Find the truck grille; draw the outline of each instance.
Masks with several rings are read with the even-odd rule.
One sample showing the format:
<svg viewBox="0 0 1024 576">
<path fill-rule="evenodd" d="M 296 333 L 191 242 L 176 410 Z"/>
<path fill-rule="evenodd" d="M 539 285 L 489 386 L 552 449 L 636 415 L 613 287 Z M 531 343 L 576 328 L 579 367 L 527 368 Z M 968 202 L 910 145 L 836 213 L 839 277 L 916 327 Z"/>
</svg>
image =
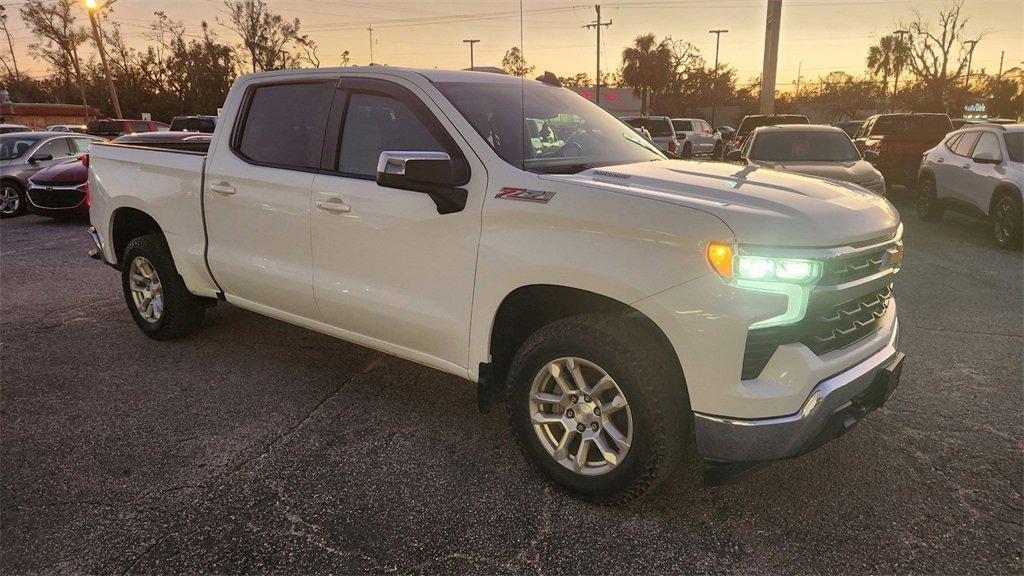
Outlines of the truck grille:
<svg viewBox="0 0 1024 576">
<path fill-rule="evenodd" d="M 833 306 L 816 306 L 812 296 L 807 314 L 801 322 L 793 325 L 750 330 L 748 332 L 741 377 L 745 380 L 758 377 L 779 345 L 798 342 L 802 343 L 819 356 L 835 350 L 847 347 L 877 331 L 891 301 L 893 285 L 889 284 L 878 290 L 846 301 Z"/>
<path fill-rule="evenodd" d="M 881 271 L 887 267 L 887 248 L 881 248 L 877 250 L 836 259 L 826 262 L 819 285 L 830 286 L 839 285 L 872 275 Z"/>
</svg>

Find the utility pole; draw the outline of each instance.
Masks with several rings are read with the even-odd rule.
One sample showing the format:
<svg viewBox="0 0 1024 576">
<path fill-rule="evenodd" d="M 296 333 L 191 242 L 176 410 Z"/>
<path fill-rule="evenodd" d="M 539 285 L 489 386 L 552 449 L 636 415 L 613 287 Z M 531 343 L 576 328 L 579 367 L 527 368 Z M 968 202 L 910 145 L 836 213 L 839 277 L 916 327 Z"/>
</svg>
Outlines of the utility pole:
<svg viewBox="0 0 1024 576">
<path fill-rule="evenodd" d="M 470 69 L 472 72 L 475 68 L 474 61 L 474 44 L 481 41 L 477 39 L 465 39 L 461 41 L 464 43 L 468 43 L 470 48 L 470 65 L 471 63 Z"/>
<path fill-rule="evenodd" d="M 600 97 L 601 85 L 601 64 L 600 60 L 601 56 L 600 52 L 601 42 L 601 28 L 612 25 L 612 21 L 602 22 L 601 17 L 601 5 L 595 5 L 597 18 L 593 23 L 583 26 L 585 28 L 595 28 L 597 37 L 596 44 L 597 48 L 596 53 L 596 89 L 595 104 L 601 105 Z"/>
<path fill-rule="evenodd" d="M 1003 70 L 1003 66 L 1005 54 L 1005 50 L 1001 51 L 1001 52 L 999 68 L 997 79 L 1001 81 L 1001 78 Z"/>
<path fill-rule="evenodd" d="M 796 80 L 796 88 L 794 96 L 794 104 L 798 103 L 800 85 L 802 74 L 802 59 L 798 64 L 798 74 Z"/>
<path fill-rule="evenodd" d="M 123 118 L 122 112 L 114 83 L 109 69 L 104 47 L 97 23 L 96 14 L 102 7 L 98 5 L 97 0 L 86 0 L 85 5 L 90 21 L 93 34 L 98 50 L 106 79 L 116 118 Z M 112 2 L 108 2 L 104 6 L 108 5 Z"/>
<path fill-rule="evenodd" d="M 774 94 L 775 90 L 782 5 L 782 0 L 768 0 L 763 68 L 762 74 L 761 91 L 760 114 L 769 115 L 774 113 Z"/>
<path fill-rule="evenodd" d="M 373 30 L 372 25 L 368 27 L 370 48 L 370 55 L 369 64 L 372 65 L 373 63 Z"/>
<path fill-rule="evenodd" d="M 966 80 L 965 84 L 965 88 L 969 97 L 970 93 L 970 82 L 973 53 L 978 40 L 969 40 L 964 42 L 965 45 L 970 43 L 970 47 L 968 55 L 968 60 Z"/>
<path fill-rule="evenodd" d="M 719 61 L 720 35 L 729 31 L 725 29 L 715 29 L 708 32 L 716 35 L 716 46 L 714 71 L 712 87 L 712 102 L 711 119 L 710 123 L 714 131 L 715 128 L 715 122 L 717 103 L 717 84 Z"/>
<path fill-rule="evenodd" d="M 894 83 L 890 106 L 890 112 L 895 112 L 895 104 L 898 88 L 899 73 L 904 63 L 900 60 L 895 68 Z M 898 56 L 903 53 L 905 46 L 903 39 L 904 35 L 909 35 L 910 31 L 903 29 L 899 29 L 892 32 L 898 38 L 896 48 Z"/>
</svg>

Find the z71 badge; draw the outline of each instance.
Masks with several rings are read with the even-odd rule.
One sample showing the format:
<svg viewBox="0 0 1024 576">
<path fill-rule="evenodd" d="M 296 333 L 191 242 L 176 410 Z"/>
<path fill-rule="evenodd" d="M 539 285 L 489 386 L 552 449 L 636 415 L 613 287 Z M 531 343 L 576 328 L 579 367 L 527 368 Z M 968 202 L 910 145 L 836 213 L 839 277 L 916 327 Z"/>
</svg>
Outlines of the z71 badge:
<svg viewBox="0 0 1024 576">
<path fill-rule="evenodd" d="M 496 195 L 496 198 L 541 203 L 548 203 L 554 196 L 556 192 L 513 188 L 502 188 L 500 192 Z"/>
</svg>

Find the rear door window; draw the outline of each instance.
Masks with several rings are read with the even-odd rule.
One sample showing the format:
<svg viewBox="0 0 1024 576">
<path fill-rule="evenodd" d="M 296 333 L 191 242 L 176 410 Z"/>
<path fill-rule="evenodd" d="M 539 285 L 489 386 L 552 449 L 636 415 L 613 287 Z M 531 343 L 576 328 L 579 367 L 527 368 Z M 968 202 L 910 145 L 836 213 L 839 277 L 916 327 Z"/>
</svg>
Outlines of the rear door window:
<svg viewBox="0 0 1024 576">
<path fill-rule="evenodd" d="M 980 133 L 976 131 L 971 132 L 967 132 L 962 136 L 953 149 L 953 152 L 957 155 L 965 157 L 970 157 L 973 148 L 975 144 L 979 139 Z"/>
<path fill-rule="evenodd" d="M 1010 160 L 1014 162 L 1024 162 L 1024 132 L 1015 132 L 1011 133 L 1004 133 L 1003 136 L 1007 151 Z"/>
<path fill-rule="evenodd" d="M 673 122 L 674 130 L 681 132 L 689 132 L 693 131 L 693 127 L 691 121 L 684 121 L 678 120 Z"/>
<path fill-rule="evenodd" d="M 326 124 L 336 83 L 332 82 L 296 83 L 258 86 L 251 92 L 243 123 L 235 139 L 234 147 L 242 157 L 255 163 L 281 167 L 314 170 L 319 167 Z"/>
</svg>

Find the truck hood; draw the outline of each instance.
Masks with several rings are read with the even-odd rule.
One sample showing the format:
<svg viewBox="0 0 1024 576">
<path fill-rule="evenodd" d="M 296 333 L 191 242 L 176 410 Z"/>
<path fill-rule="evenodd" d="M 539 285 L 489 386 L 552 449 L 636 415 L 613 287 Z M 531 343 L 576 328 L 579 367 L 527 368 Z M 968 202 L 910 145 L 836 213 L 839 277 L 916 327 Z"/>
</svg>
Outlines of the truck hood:
<svg viewBox="0 0 1024 576">
<path fill-rule="evenodd" d="M 850 184 L 762 168 L 755 165 L 741 166 L 718 162 L 664 160 L 596 168 L 566 176 L 545 176 L 546 179 L 557 180 L 660 200 L 705 211 L 718 217 L 730 227 L 739 243 L 775 246 L 824 247 L 847 245 L 889 236 L 896 232 L 900 222 L 899 214 L 887 200 Z"/>
<path fill-rule="evenodd" d="M 863 182 L 881 178 L 881 174 L 868 162 L 864 160 L 857 161 L 837 162 L 786 162 L 752 161 L 761 167 L 768 169 L 780 170 L 857 184 Z"/>
</svg>

